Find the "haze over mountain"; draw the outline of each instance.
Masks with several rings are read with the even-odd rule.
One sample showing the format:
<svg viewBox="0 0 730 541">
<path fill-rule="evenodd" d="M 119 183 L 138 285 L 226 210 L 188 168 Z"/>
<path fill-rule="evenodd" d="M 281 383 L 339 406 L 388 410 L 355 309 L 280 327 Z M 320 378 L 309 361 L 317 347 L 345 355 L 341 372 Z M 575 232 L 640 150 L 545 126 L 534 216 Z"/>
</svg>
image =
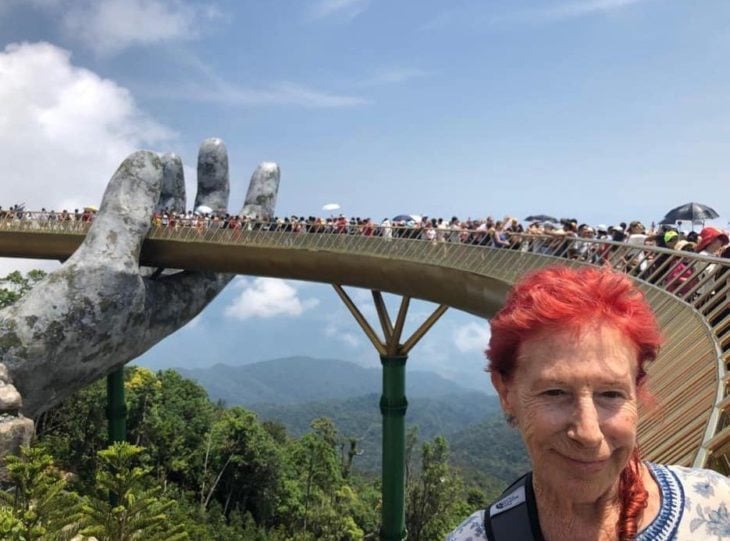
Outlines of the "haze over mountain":
<svg viewBox="0 0 730 541">
<path fill-rule="evenodd" d="M 240 366 L 233 366 L 220 363 L 205 369 L 174 368 L 183 376 L 197 381 L 206 388 L 212 400 L 222 400 L 228 405 L 239 405 L 250 406 L 263 403 L 290 405 L 335 399 L 344 399 L 381 392 L 382 374 L 380 368 L 366 368 L 351 362 L 333 359 L 319 359 L 301 356 L 264 361 Z M 472 393 L 476 396 L 486 397 L 487 393 L 468 389 L 433 372 L 406 369 L 406 393 L 408 398 L 425 397 L 436 397 L 457 394 Z"/>
<path fill-rule="evenodd" d="M 212 400 L 221 400 L 228 406 L 241 405 L 254 411 L 263 420 L 279 422 L 295 437 L 309 432 L 313 419 L 328 417 L 333 421 L 341 437 L 356 440 L 360 452 L 355 462 L 356 469 L 375 473 L 379 470 L 381 457 L 381 416 L 379 408 L 382 375 L 380 368 L 366 368 L 348 361 L 295 356 L 237 366 L 219 364 L 203 369 L 175 368 L 185 377 L 198 381 L 207 391 Z M 458 443 L 453 449 L 456 464 L 472 468 L 475 464 L 486 477 L 481 482 L 488 487 L 507 464 L 499 455 L 508 448 L 510 471 L 523 468 L 524 450 L 516 432 L 507 426 L 502 418 L 497 397 L 459 385 L 432 372 L 407 369 L 406 392 L 409 404 L 405 422 L 409 429 L 417 428 L 420 441 L 430 440 L 438 435 L 445 435 L 450 440 L 454 436 Z M 498 448 L 500 453 L 491 452 Z"/>
</svg>

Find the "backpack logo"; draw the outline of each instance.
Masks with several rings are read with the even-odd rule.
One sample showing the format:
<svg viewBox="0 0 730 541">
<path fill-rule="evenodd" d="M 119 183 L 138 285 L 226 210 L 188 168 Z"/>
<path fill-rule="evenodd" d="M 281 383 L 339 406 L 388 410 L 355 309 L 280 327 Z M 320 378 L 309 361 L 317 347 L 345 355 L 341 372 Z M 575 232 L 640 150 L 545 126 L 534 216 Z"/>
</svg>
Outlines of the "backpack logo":
<svg viewBox="0 0 730 541">
<path fill-rule="evenodd" d="M 526 501 L 525 486 L 521 486 L 494 504 L 490 508 L 490 517 L 493 517 L 514 507 L 525 502 Z"/>
</svg>

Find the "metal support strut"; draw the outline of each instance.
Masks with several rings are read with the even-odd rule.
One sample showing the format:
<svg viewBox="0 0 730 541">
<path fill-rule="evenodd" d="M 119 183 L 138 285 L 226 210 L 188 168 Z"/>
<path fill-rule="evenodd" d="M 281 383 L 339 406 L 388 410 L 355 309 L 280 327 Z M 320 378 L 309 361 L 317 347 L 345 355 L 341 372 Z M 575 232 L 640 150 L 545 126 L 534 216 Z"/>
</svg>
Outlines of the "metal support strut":
<svg viewBox="0 0 730 541">
<path fill-rule="evenodd" d="M 411 297 L 402 297 L 399 311 L 394 326 L 392 323 L 380 291 L 371 291 L 385 340 L 381 340 L 351 299 L 340 285 L 334 284 L 334 288 L 379 353 L 383 370 L 382 375 L 382 395 L 380 401 L 380 408 L 382 416 L 382 503 L 380 541 L 404 541 L 407 537 L 405 521 L 405 418 L 408 404 L 405 394 L 405 369 L 408 353 L 446 311 L 448 305 L 440 305 L 402 345 L 400 341 Z"/>
</svg>

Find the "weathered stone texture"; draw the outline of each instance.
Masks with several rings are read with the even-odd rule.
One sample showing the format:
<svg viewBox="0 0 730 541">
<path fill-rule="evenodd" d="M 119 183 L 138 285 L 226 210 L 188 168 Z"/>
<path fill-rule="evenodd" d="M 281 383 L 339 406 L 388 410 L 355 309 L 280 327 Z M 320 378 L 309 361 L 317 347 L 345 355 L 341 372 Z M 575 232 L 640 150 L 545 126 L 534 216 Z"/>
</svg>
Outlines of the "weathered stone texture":
<svg viewBox="0 0 730 541">
<path fill-rule="evenodd" d="M 181 211 L 185 206 L 185 189 L 181 160 L 170 153 L 161 158 L 152 152 L 140 151 L 128 157 L 114 174 L 106 190 L 98 213 L 84 242 L 60 269 L 51 274 L 17 303 L 0 312 L 0 428 L 5 437 L 0 442 L 0 452 L 31 436 L 19 433 L 32 427 L 32 420 L 2 414 L 20 412 L 31 418 L 61 401 L 75 391 L 124 365 L 191 320 L 214 298 L 231 279 L 230 275 L 187 271 L 169 275 L 152 276 L 138 265 L 138 256 L 154 210 L 165 206 Z M 208 139 L 200 147 L 196 205 L 205 204 L 217 210 L 226 209 L 229 195 L 228 162 L 225 146 L 220 139 Z M 279 170 L 276 164 L 263 164 L 255 171 L 244 207 L 262 204 L 272 214 L 279 183 Z"/>
<path fill-rule="evenodd" d="M 250 182 L 245 204 L 241 212 L 242 215 L 263 220 L 271 220 L 274 216 L 276 201 L 280 179 L 280 171 L 278 165 L 272 162 L 262 162 L 257 168 L 253 174 Z"/>
</svg>

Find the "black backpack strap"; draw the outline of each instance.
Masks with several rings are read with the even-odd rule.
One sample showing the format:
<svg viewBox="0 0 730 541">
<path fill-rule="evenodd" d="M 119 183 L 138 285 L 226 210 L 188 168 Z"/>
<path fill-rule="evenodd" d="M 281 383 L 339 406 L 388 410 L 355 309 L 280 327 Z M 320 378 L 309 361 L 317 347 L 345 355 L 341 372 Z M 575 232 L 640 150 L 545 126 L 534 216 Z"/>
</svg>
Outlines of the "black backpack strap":
<svg viewBox="0 0 730 541">
<path fill-rule="evenodd" d="M 539 519 L 532 484 L 532 474 L 529 473 L 519 479 L 504 491 L 498 500 L 485 509 L 484 520 L 484 526 L 487 534 L 487 538 L 491 541 L 545 541 L 539 526 Z"/>
</svg>

